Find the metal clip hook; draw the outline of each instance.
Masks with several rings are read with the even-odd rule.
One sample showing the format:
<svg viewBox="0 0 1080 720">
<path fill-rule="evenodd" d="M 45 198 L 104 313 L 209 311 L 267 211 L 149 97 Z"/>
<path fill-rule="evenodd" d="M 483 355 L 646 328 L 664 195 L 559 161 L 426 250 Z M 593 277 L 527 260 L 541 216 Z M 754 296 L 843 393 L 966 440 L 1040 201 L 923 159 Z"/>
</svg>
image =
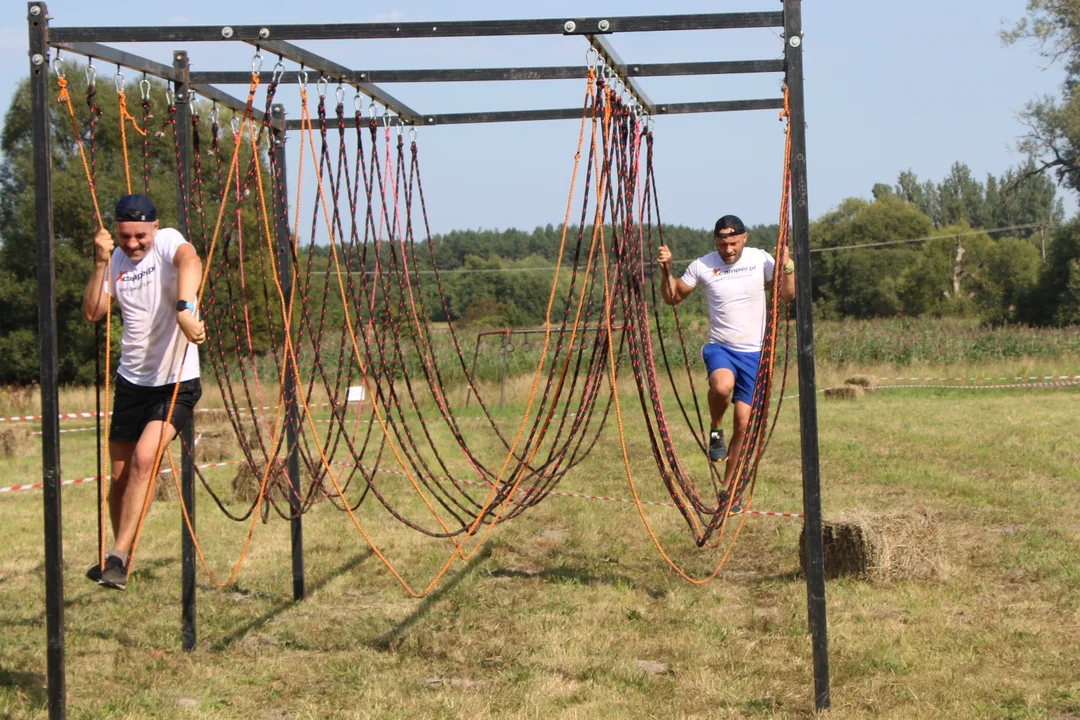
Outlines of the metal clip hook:
<svg viewBox="0 0 1080 720">
<path fill-rule="evenodd" d="M 54 66 L 56 74 L 58 78 L 65 78 L 64 62 L 61 58 L 58 51 L 56 57 L 54 61 Z"/>
<path fill-rule="evenodd" d="M 286 69 L 282 61 L 279 59 L 276 63 L 273 69 L 272 81 L 275 85 L 279 82 L 284 73 Z"/>
<path fill-rule="evenodd" d="M 320 97 L 325 97 L 327 86 L 328 88 L 328 79 L 325 75 L 321 75 L 319 79 L 317 84 L 318 90 Z"/>
<path fill-rule="evenodd" d="M 354 96 L 354 109 L 355 113 L 362 115 L 362 107 L 361 96 L 358 92 Z"/>
<path fill-rule="evenodd" d="M 260 72 L 263 64 L 264 59 L 261 52 L 258 48 L 253 58 L 251 66 L 253 75 L 257 76 Z"/>
<path fill-rule="evenodd" d="M 166 88 L 165 95 L 168 107 L 175 105 L 175 94 L 171 88 Z M 197 106 L 194 100 L 194 94 L 192 93 L 189 97 L 194 114 L 198 114 Z"/>
<path fill-rule="evenodd" d="M 306 90 L 308 83 L 308 73 L 306 69 L 301 68 L 301 69 L 297 74 L 298 79 L 301 90 Z"/>
<path fill-rule="evenodd" d="M 118 69 L 116 74 L 114 77 L 114 83 L 117 93 L 123 92 L 124 88 L 124 77 L 122 73 Z"/>
<path fill-rule="evenodd" d="M 97 70 L 91 63 L 87 65 L 86 72 L 86 80 L 88 87 L 94 86 L 96 82 Z"/>
<path fill-rule="evenodd" d="M 230 121 L 230 124 L 234 137 L 238 137 L 241 133 L 241 122 L 239 117 L 233 116 Z"/>
<path fill-rule="evenodd" d="M 343 104 L 343 100 L 345 92 L 342 84 L 339 82 L 335 91 L 336 100 L 338 105 Z"/>
<path fill-rule="evenodd" d="M 149 80 L 144 77 L 140 82 L 140 92 L 142 100 L 149 100 L 150 96 L 151 84 Z"/>
<path fill-rule="evenodd" d="M 410 128 L 409 136 L 411 143 L 415 143 L 417 136 L 417 128 L 414 126 Z"/>
</svg>

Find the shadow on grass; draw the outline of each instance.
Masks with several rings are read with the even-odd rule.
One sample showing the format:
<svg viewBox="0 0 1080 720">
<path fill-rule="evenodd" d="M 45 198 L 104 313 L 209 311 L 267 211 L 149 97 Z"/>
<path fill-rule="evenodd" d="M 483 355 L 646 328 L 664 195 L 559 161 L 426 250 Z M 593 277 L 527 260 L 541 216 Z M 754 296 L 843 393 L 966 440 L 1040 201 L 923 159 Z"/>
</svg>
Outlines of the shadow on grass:
<svg viewBox="0 0 1080 720">
<path fill-rule="evenodd" d="M 210 647 L 211 652 L 220 652 L 226 650 L 238 640 L 242 639 L 252 630 L 262 626 L 299 603 L 295 599 L 281 602 L 262 615 L 250 621 L 240 628 L 219 640 Z M 312 582 L 305 583 L 305 594 L 309 595 L 317 591 L 339 576 L 349 572 L 374 555 L 370 549 L 355 555 L 342 565 Z"/>
<path fill-rule="evenodd" d="M 446 594 L 452 590 L 463 580 L 475 571 L 478 566 L 490 557 L 492 550 L 491 544 L 486 544 L 479 553 L 468 562 L 464 568 L 451 578 L 443 581 L 434 591 L 425 597 L 414 611 L 384 635 L 364 644 L 373 649 L 382 652 L 393 651 L 399 640 L 412 626 L 426 615 Z"/>
<path fill-rule="evenodd" d="M 27 697 L 27 709 L 36 710 L 44 710 L 48 704 L 48 695 L 45 675 L 38 673 L 15 671 L 0 667 L 0 688 L 13 688 Z"/>
<path fill-rule="evenodd" d="M 663 599 L 667 594 L 666 590 L 641 586 L 625 575 L 609 574 L 596 574 L 584 567 L 578 566 L 561 565 L 555 568 L 549 568 L 538 571 L 527 571 L 509 568 L 501 568 L 491 571 L 490 576 L 495 577 L 526 579 L 536 579 L 556 584 L 589 586 L 602 585 L 629 589 L 643 592 L 653 599 Z"/>
</svg>

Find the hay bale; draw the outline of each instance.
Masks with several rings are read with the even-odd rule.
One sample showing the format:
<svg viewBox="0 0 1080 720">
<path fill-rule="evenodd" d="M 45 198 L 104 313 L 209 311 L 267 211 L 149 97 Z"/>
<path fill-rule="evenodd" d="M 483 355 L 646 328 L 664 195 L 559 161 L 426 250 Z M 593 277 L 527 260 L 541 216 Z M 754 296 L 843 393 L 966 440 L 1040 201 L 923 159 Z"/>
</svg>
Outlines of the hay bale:
<svg viewBox="0 0 1080 720">
<path fill-rule="evenodd" d="M 844 384 L 858 386 L 864 388 L 870 387 L 876 384 L 876 377 L 857 375 L 846 379 Z"/>
<path fill-rule="evenodd" d="M 235 498 L 239 503 L 250 504 L 257 498 L 265 467 L 263 463 L 257 463 L 254 469 L 246 462 L 241 464 L 232 484 Z M 280 503 L 288 503 L 288 483 L 285 460 L 279 459 L 274 462 L 275 466 L 267 482 L 267 495 L 272 495 L 275 500 Z M 302 465 L 300 469 L 300 491 L 301 497 L 305 496 L 311 483 L 311 477 L 306 468 Z"/>
<path fill-rule="evenodd" d="M 231 427 L 231 422 L 227 411 L 223 408 L 210 408 L 196 415 L 196 426 L 197 430 L 221 427 L 224 426 Z"/>
<path fill-rule="evenodd" d="M 0 426 L 0 457 L 7 458 L 27 457 L 33 454 L 37 446 L 33 439 L 31 425 L 27 423 L 5 423 Z"/>
<path fill-rule="evenodd" d="M 236 456 L 239 452 L 239 446 L 231 425 L 227 424 L 223 426 L 213 426 L 197 431 L 195 443 L 196 463 L 217 463 Z"/>
<path fill-rule="evenodd" d="M 928 510 L 920 512 L 875 514 L 869 513 L 849 513 L 823 521 L 823 548 L 825 577 L 830 578 L 851 576 L 868 582 L 882 584 L 904 580 L 936 578 L 942 569 L 935 522 Z M 800 566 L 806 570 L 805 529 L 800 537 Z"/>
<path fill-rule="evenodd" d="M 838 387 L 828 388 L 824 391 L 826 399 L 843 400 L 856 400 L 862 397 L 864 393 L 863 387 L 856 385 L 846 385 Z"/>
<path fill-rule="evenodd" d="M 176 488 L 176 483 L 171 472 L 159 472 L 154 485 L 154 493 L 153 498 L 154 502 L 166 501 L 165 502 L 177 500 L 178 496 Z"/>
</svg>

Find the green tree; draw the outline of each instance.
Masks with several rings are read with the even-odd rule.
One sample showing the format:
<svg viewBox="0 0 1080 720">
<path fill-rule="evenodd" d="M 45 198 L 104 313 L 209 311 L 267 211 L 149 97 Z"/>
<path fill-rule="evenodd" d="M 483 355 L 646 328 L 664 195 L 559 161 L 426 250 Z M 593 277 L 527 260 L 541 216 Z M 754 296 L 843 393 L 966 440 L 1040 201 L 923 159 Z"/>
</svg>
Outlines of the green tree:
<svg viewBox="0 0 1080 720">
<path fill-rule="evenodd" d="M 827 214 L 811 225 L 811 244 L 816 252 L 813 262 L 815 306 L 826 316 L 862 317 L 891 316 L 903 311 L 903 304 L 898 294 L 898 283 L 903 270 L 917 259 L 920 251 L 917 247 L 903 244 L 865 249 L 827 250 L 836 247 L 898 241 L 927 236 L 931 230 L 931 220 L 911 203 L 893 193 L 873 203 L 857 198 L 850 198 L 842 202 L 838 209 Z"/>
<path fill-rule="evenodd" d="M 1029 130 L 1019 143 L 1019 149 L 1035 159 L 1035 173 L 1054 171 L 1061 182 L 1076 191 L 1080 191 L 1080 170 L 1077 153 L 1080 148 L 1080 27 L 1080 0 L 1028 0 L 1025 15 L 1016 24 L 1002 32 L 1002 39 L 1008 45 L 1024 40 L 1033 40 L 1039 45 L 1042 56 L 1051 64 L 1061 62 L 1066 74 L 1060 97 L 1043 96 L 1029 102 L 1021 116 Z"/>
</svg>

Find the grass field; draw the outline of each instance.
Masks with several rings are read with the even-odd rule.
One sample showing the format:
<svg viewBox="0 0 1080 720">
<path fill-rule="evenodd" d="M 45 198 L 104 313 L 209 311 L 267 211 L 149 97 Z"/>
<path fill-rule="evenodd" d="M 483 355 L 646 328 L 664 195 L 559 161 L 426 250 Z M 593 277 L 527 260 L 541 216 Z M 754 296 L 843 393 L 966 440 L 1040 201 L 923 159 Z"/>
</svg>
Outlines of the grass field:
<svg viewBox="0 0 1080 720">
<path fill-rule="evenodd" d="M 322 504 L 304 518 L 308 599 L 291 602 L 288 522 L 260 523 L 238 583 L 219 590 L 200 573 L 197 650 L 180 650 L 180 510 L 176 501 L 154 505 L 127 593 L 107 592 L 81 577 L 96 555 L 95 491 L 89 483 L 63 489 L 68 690 L 70 717 L 370 718 L 612 718 L 800 718 L 814 715 L 805 583 L 798 564 L 799 520 L 752 517 L 715 583 L 694 587 L 675 576 L 656 552 L 633 505 L 555 497 L 493 532 L 485 551 L 453 569 L 424 601 L 409 598 L 341 512 Z M 846 510 L 933 512 L 943 568 L 937 579 L 878 586 L 848 579 L 827 582 L 834 718 L 1080 718 L 1080 444 L 1076 440 L 1080 388 L 1036 390 L 895 390 L 870 393 L 857 402 L 818 402 L 825 516 Z M 36 491 L 0 495 L 4 554 L 0 564 L 0 718 L 46 716 L 41 494 Z M 760 475 L 754 508 L 801 511 L 797 402 L 788 403 Z M 446 543 L 420 537 L 367 501 L 360 512 L 366 527 L 411 583 L 423 587 L 448 555 Z M 610 425 L 592 456 L 561 483 L 561 491 L 629 497 L 616 428 Z M 227 577 L 248 528 L 228 521 L 200 494 L 197 527 L 212 570 Z M 919 376 L 1080 374 L 1077 359 L 1070 357 L 917 368 Z M 677 511 L 650 507 L 649 518 L 675 558 L 699 574 L 716 563 L 716 551 L 696 551 Z M 626 427 L 635 479 L 648 499 L 665 500 L 639 420 Z M 63 435 L 64 478 L 94 474 L 93 432 Z M 909 365 L 827 365 L 818 372 L 822 388 L 856 373 L 884 376 L 915 374 Z M 40 456 L 0 462 L 4 485 L 39 480 Z M 475 423 L 475 450 L 494 463 L 501 456 Z M 65 398 L 64 411 L 92 409 L 91 394 Z M 500 413 L 503 428 L 516 428 L 522 407 L 509 405 Z M 211 470 L 212 483 L 227 487 L 232 470 Z M 406 487 L 386 481 L 392 496 L 406 503 Z M 525 384 L 517 378 L 507 391 L 519 401 Z M 630 395 L 623 412 L 635 415 Z"/>
</svg>

